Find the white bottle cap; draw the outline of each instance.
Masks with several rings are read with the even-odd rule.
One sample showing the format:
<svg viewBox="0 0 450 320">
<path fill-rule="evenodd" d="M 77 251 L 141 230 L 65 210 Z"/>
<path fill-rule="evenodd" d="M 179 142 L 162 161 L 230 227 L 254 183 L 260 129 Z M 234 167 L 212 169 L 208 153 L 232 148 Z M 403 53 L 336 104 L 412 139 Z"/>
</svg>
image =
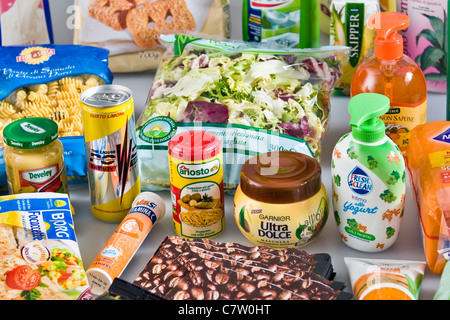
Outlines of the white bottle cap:
<svg viewBox="0 0 450 320">
<path fill-rule="evenodd" d="M 87 276 L 91 292 L 94 296 L 99 297 L 105 295 L 108 291 L 113 281 L 110 275 L 105 271 L 101 269 L 97 268 L 91 268 L 86 271 L 86 276 Z"/>
<path fill-rule="evenodd" d="M 153 203 L 152 209 L 155 214 L 156 214 L 157 218 L 157 220 L 159 220 L 164 216 L 166 209 L 165 203 L 164 201 L 160 196 L 155 193 L 151 192 L 143 192 L 136 196 L 132 204 L 132 207 L 138 205 L 140 201 L 146 201 L 149 203 Z M 149 204 L 145 204 L 143 205 L 147 205 Z"/>
</svg>

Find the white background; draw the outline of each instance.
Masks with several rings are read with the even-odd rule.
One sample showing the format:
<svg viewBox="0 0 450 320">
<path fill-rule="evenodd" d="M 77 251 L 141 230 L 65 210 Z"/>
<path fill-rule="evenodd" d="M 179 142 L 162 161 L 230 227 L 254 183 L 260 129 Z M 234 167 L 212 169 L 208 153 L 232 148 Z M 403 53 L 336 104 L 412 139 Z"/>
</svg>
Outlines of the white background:
<svg viewBox="0 0 450 320">
<path fill-rule="evenodd" d="M 417 209 L 411 191 L 408 178 L 407 183 L 406 205 L 404 219 L 399 236 L 395 244 L 389 249 L 383 252 L 371 254 L 357 251 L 346 246 L 340 239 L 333 215 L 330 215 L 325 227 L 317 239 L 303 248 L 306 252 L 313 253 L 325 252 L 330 254 L 336 274 L 335 280 L 344 282 L 346 286 L 345 291 L 351 292 L 351 285 L 347 269 L 344 263 L 343 257 L 358 257 L 388 259 L 414 260 L 425 261 Z M 85 268 L 89 266 L 119 224 L 103 222 L 93 217 L 90 211 L 90 204 L 88 188 L 87 184 L 75 186 L 71 186 L 70 191 L 71 200 L 76 212 L 74 219 L 77 236 Z M 321 164 L 323 173 L 322 177 L 330 199 L 331 187 L 330 164 L 332 150 L 339 137 L 349 131 L 349 115 L 347 109 L 348 97 L 333 97 L 331 99 L 331 113 L 329 125 L 324 142 Z M 121 276 L 125 280 L 132 282 L 151 258 L 154 252 L 166 235 L 174 235 L 168 192 L 161 192 L 160 195 L 165 199 L 167 208 L 164 218 L 158 221 L 138 251 Z M 135 100 L 135 113 L 138 118 L 143 111 L 146 98 L 154 77 L 154 71 L 130 74 L 115 74 L 114 83 L 124 85 L 130 88 L 133 92 Z M 55 41 L 58 44 L 72 44 L 72 30 L 66 27 L 71 11 L 67 10 L 74 2 L 70 0 L 50 0 Z M 223 242 L 230 241 L 237 242 L 247 245 L 253 245 L 239 231 L 235 222 L 232 209 L 232 197 L 227 195 L 226 204 L 226 226 L 224 232 L 212 240 Z M 429 93 L 428 102 L 428 121 L 445 120 L 446 114 L 446 95 Z M 420 298 L 425 300 L 432 299 L 439 284 L 440 275 L 432 274 L 427 267 L 422 285 Z M 241 29 L 241 0 L 230 0 L 232 17 L 232 39 L 242 40 Z M 327 43 L 327 37 L 323 35 L 322 43 Z"/>
</svg>

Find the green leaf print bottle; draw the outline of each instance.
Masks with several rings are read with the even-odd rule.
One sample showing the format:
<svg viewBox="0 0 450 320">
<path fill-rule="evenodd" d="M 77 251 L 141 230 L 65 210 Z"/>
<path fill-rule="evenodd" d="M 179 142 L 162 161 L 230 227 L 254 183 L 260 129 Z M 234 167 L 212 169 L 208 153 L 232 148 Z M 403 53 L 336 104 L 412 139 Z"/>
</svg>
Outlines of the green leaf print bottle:
<svg viewBox="0 0 450 320">
<path fill-rule="evenodd" d="M 393 245 L 399 233 L 404 210 L 406 173 L 404 160 L 396 144 L 386 136 L 384 122 L 378 118 L 389 110 L 390 102 L 386 96 L 375 93 L 362 93 L 351 98 L 349 103 L 350 123 L 352 130 L 339 139 L 333 151 L 331 171 L 332 181 L 332 195 L 334 214 L 340 235 L 344 243 L 355 249 L 366 252 L 379 252 L 387 249 Z"/>
</svg>

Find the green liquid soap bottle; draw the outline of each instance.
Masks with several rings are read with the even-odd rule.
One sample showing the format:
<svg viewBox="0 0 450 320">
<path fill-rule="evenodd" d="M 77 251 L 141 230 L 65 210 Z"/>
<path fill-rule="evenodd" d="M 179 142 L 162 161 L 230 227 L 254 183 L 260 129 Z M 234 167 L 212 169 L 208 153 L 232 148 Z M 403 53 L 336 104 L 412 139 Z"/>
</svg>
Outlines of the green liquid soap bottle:
<svg viewBox="0 0 450 320">
<path fill-rule="evenodd" d="M 399 233 L 403 216 L 406 186 L 405 185 L 406 175 L 404 159 L 398 147 L 385 133 L 385 124 L 378 118 L 389 110 L 390 102 L 386 96 L 375 93 L 362 93 L 350 99 L 348 110 L 351 116 L 350 125 L 353 129 L 338 140 L 332 154 L 331 170 L 332 180 L 332 198 L 335 218 L 341 238 L 345 244 L 357 250 L 365 252 L 380 252 L 387 249 L 393 245 Z"/>
<path fill-rule="evenodd" d="M 351 84 L 351 98 L 361 93 L 368 92 L 383 94 L 390 99 L 390 110 L 380 118 L 385 122 L 387 135 L 397 144 L 403 155 L 406 151 L 411 129 L 426 122 L 427 110 L 427 86 L 424 74 L 421 69 L 414 60 L 404 54 L 403 37 L 396 32 L 407 28 L 411 24 L 408 16 L 398 12 L 380 12 L 369 17 L 368 26 L 377 33 L 374 43 L 374 54 L 361 63 L 353 76 Z"/>
</svg>

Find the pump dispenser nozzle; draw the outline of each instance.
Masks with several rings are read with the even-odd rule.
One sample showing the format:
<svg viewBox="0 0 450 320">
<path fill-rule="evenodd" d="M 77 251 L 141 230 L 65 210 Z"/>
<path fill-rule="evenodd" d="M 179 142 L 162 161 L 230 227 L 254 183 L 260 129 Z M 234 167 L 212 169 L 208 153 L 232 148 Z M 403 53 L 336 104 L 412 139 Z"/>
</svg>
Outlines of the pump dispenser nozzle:
<svg viewBox="0 0 450 320">
<path fill-rule="evenodd" d="M 375 38 L 374 51 L 375 57 L 381 60 L 399 60 L 403 55 L 403 37 L 396 32 L 408 28 L 410 21 L 407 15 L 397 12 L 380 12 L 382 13 L 377 13 L 369 17 L 368 23 L 368 27 L 376 31 L 377 35 Z"/>
<path fill-rule="evenodd" d="M 385 137 L 385 123 L 380 119 L 378 117 L 386 113 L 390 107 L 390 102 L 389 98 L 383 95 L 375 93 L 361 93 L 350 99 L 348 109 L 351 116 L 350 125 L 352 128 L 352 134 L 355 139 L 364 142 L 377 142 Z"/>
</svg>

